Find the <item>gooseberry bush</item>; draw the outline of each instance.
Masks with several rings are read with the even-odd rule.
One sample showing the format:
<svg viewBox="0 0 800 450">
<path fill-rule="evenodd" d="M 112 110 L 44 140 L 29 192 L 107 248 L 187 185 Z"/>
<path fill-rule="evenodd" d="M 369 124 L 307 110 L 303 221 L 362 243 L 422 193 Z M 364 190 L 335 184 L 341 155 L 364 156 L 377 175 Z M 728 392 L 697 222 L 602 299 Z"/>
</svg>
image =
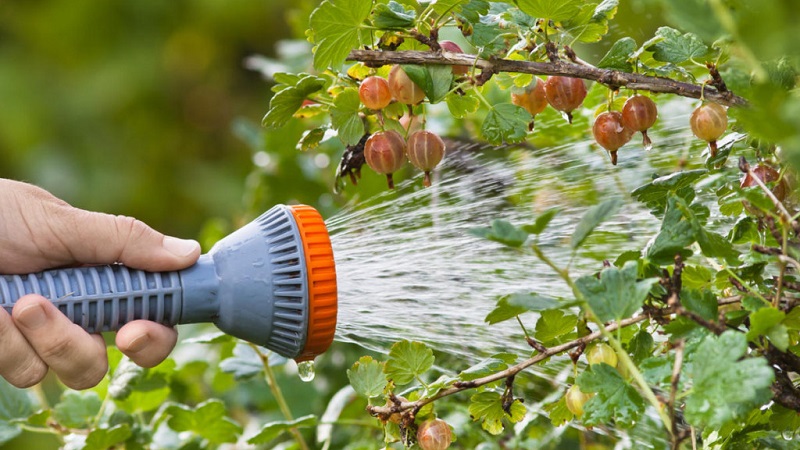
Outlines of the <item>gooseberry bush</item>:
<svg viewBox="0 0 800 450">
<path fill-rule="evenodd" d="M 591 138 L 607 163 L 602 170 L 624 173 L 634 161 L 661 150 L 647 132 L 659 128 L 665 101 L 680 101 L 692 111 L 683 124 L 698 140 L 684 143 L 674 165 L 655 168 L 651 180 L 628 193 L 594 197 L 560 249 L 573 255 L 591 247 L 597 231 L 629 202 L 644 206 L 659 225 L 645 246 L 603 256 L 589 273 L 559 264 L 542 241 L 562 211 L 558 206 L 541 211 L 532 222 L 515 224 L 499 217 L 476 225 L 472 237 L 494 242 L 498 249 L 546 264 L 563 283 L 566 298 L 513 290 L 498 299 L 487 299 L 486 327 L 515 321 L 528 352 L 501 352 L 472 363 L 457 361 L 421 342 L 401 339 L 379 354 L 356 357 L 328 368 L 331 380 L 339 374 L 351 387 L 330 398 L 324 415 L 304 408 L 315 401 L 312 389 L 302 389 L 276 370 L 287 362 L 261 348 L 218 334 L 197 336 L 186 343 L 215 349 L 213 360 L 178 364 L 174 358 L 153 369 L 139 369 L 110 348 L 110 374 L 99 387 L 84 392 L 38 393 L 39 400 L 3 384 L 0 405 L 0 441 L 7 442 L 24 431 L 51 435 L 68 448 L 211 448 L 234 443 L 263 448 L 423 448 L 672 448 L 798 448 L 794 436 L 800 425 L 800 308 L 800 241 L 795 174 L 800 164 L 800 101 L 795 91 L 797 51 L 793 38 L 763 31 L 785 26 L 794 10 L 791 2 L 701 1 L 642 2 L 649 7 L 665 8 L 669 22 L 649 36 L 608 36 L 620 5 L 617 0 L 436 0 L 326 0 L 307 8 L 307 38 L 314 50 L 306 59 L 281 61 L 290 71 L 271 73 L 273 95 L 262 123 L 265 135 L 303 128 L 295 147 L 301 152 L 330 152 L 340 159 L 334 182 L 341 195 L 355 195 L 369 183 L 389 188 L 421 171 L 421 190 L 448 175 L 441 162 L 458 157 L 461 142 L 478 142 L 489 148 L 512 145 L 549 150 L 563 141 Z M 565 379 L 531 381 L 527 370 L 560 362 L 572 367 Z M 625 440 L 625 432 L 646 424 L 650 439 Z M 231 393 L 237 384 L 249 384 L 257 399 Z M 249 183 L 245 201 L 257 206 L 258 189 Z M 348 423 L 329 418 L 357 405 Z M 604 49 L 598 58 L 582 54 L 592 48 Z M 209 236 L 225 235 L 211 226 Z M 258 408 L 280 411 L 258 415 Z M 285 391 L 298 394 L 289 403 Z M 310 412 L 297 418 L 291 410 Z"/>
<path fill-rule="evenodd" d="M 800 419 L 800 393 L 794 383 L 800 369 L 800 326 L 797 322 L 798 226 L 790 158 L 775 154 L 787 140 L 755 118 L 764 102 L 752 93 L 769 86 L 787 97 L 794 86 L 793 60 L 787 58 L 764 62 L 740 56 L 754 50 L 730 28 L 758 6 L 684 1 L 672 6 L 675 17 L 708 17 L 709 24 L 688 23 L 689 31 L 663 26 L 641 43 L 627 36 L 614 41 L 595 65 L 586 62 L 577 49 L 604 39 L 618 8 L 618 1 L 526 0 L 492 2 L 472 0 L 362 2 L 354 0 L 325 0 L 311 14 L 309 39 L 313 44 L 313 72 L 279 76 L 263 125 L 273 129 L 304 113 L 303 100 L 314 100 L 314 113 L 323 115 L 297 144 L 303 152 L 317 146 L 322 135 L 332 130 L 346 149 L 337 176 L 349 175 L 353 186 L 361 174 L 358 153 L 375 172 L 387 175 L 391 189 L 405 159 L 424 172 L 425 187 L 442 159 L 458 153 L 458 141 L 444 140 L 428 129 L 431 111 L 446 111 L 465 131 L 458 136 L 493 146 L 546 141 L 545 136 L 561 134 L 534 125 L 534 117 L 552 107 L 578 137 L 589 133 L 607 156 L 612 171 L 656 147 L 647 132 L 658 125 L 660 98 L 683 97 L 695 110 L 683 125 L 709 147 L 696 145 L 674 172 L 659 174 L 629 195 L 647 207 L 662 227 L 644 248 L 609 256 L 595 273 L 577 273 L 556 264 L 537 241 L 560 210 L 547 210 L 532 224 L 514 225 L 499 218 L 472 233 L 544 262 L 562 279 L 572 299 L 554 299 L 536 292 L 503 298 L 486 314 L 489 325 L 515 319 L 532 354 L 502 353 L 436 376 L 434 350 L 420 342 L 399 341 L 382 358 L 362 357 L 347 373 L 355 392 L 368 400 L 367 413 L 379 420 L 385 445 L 426 448 L 476 447 L 473 435 L 459 436 L 443 421 L 454 397 L 464 400 L 469 417 L 485 431 L 482 441 L 499 443 L 500 448 L 532 448 L 545 442 L 537 417 L 546 417 L 555 428 L 571 423 L 583 427 L 597 445 L 614 445 L 589 429 L 628 428 L 653 419 L 662 436 L 653 436 L 653 447 L 686 448 L 787 448 Z M 543 398 L 515 385 L 515 378 L 526 369 L 566 355 L 574 366 L 574 374 L 543 407 L 533 411 L 525 405 Z M 612 197 L 588 208 L 571 237 L 570 248 L 576 252 L 602 223 L 619 212 L 624 200 Z M 354 95 L 385 78 L 388 85 L 379 102 Z M 642 133 L 641 145 L 629 144 L 635 133 Z M 536 320 L 534 333 L 523 324 Z"/>
</svg>

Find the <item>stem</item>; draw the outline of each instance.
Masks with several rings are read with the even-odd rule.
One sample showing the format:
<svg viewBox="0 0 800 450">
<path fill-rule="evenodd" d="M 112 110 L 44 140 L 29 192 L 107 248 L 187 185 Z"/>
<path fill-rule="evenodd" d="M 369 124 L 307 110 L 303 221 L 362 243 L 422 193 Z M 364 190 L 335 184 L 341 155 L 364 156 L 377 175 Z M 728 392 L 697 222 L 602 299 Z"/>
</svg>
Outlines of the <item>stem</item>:
<svg viewBox="0 0 800 450">
<path fill-rule="evenodd" d="M 292 414 L 279 386 L 275 377 L 274 372 L 269 364 L 269 358 L 267 354 L 262 353 L 258 346 L 249 342 L 248 345 L 254 350 L 261 360 L 265 371 L 265 380 L 273 395 L 285 419 L 288 421 L 294 420 Z M 302 450 L 310 450 L 302 435 L 296 427 L 289 430 Z"/>
<path fill-rule="evenodd" d="M 568 61 L 542 62 L 521 61 L 506 59 L 482 59 L 470 54 L 460 54 L 423 51 L 398 51 L 352 50 L 347 60 L 364 62 L 368 65 L 411 64 L 424 65 L 428 64 L 473 66 L 485 71 L 496 73 L 504 72 L 525 73 L 536 75 L 558 75 L 595 81 L 616 89 L 623 87 L 633 90 L 640 90 L 658 93 L 669 93 L 685 97 L 698 99 L 702 97 L 706 100 L 728 106 L 747 106 L 747 100 L 728 91 L 722 93 L 713 87 L 676 81 L 671 79 L 613 70 L 601 69 L 590 65 L 580 64 Z"/>
</svg>

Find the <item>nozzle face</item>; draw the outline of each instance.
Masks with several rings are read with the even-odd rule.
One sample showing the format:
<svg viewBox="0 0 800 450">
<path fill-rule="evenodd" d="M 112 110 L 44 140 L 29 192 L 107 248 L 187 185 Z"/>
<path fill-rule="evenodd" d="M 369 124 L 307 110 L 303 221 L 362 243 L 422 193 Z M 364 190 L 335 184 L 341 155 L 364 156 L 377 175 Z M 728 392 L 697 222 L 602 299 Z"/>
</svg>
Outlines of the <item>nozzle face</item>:
<svg viewBox="0 0 800 450">
<path fill-rule="evenodd" d="M 264 346 L 282 355 L 302 361 L 312 359 L 330 346 L 335 332 L 337 309 L 337 292 L 335 268 L 330 240 L 321 215 L 311 207 L 277 205 L 252 222 L 218 242 L 199 262 L 212 264 L 218 283 L 208 283 L 208 271 L 197 267 L 186 270 L 182 278 L 186 290 L 184 310 L 186 319 L 190 311 L 203 311 L 204 317 L 194 317 L 191 321 L 214 321 L 222 331 L 245 340 Z M 206 284 L 202 292 L 217 291 L 213 299 L 198 291 L 189 296 L 190 286 Z M 215 311 L 219 313 L 212 318 L 207 311 Z"/>
</svg>

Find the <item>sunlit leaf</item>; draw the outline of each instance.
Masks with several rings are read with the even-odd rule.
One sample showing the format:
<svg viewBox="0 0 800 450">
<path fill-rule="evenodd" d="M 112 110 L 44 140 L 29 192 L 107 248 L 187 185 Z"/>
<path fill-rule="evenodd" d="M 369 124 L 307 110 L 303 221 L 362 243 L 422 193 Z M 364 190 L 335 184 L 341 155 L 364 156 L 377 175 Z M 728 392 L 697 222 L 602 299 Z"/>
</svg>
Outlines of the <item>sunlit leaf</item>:
<svg viewBox="0 0 800 450">
<path fill-rule="evenodd" d="M 185 405 L 173 405 L 168 407 L 165 412 L 169 417 L 167 422 L 170 428 L 179 432 L 190 431 L 216 444 L 236 442 L 242 431 L 241 427 L 225 415 L 225 405 L 220 400 L 212 399 L 204 402 L 193 408 Z"/>
<path fill-rule="evenodd" d="M 336 67 L 342 64 L 351 50 L 359 47 L 360 41 L 359 28 L 371 13 L 372 3 L 360 0 L 324 0 L 310 16 L 310 27 L 313 33 L 316 45 L 314 49 L 314 66 L 318 71 L 322 71 L 329 67 Z"/>
<path fill-rule="evenodd" d="M 396 343 L 391 347 L 384 370 L 388 378 L 392 380 L 397 385 L 404 385 L 408 384 L 418 376 L 429 370 L 433 364 L 435 359 L 432 350 L 423 343 L 404 340 Z"/>
<path fill-rule="evenodd" d="M 347 376 L 355 392 L 368 398 L 376 397 L 381 395 L 386 387 L 387 381 L 384 372 L 384 364 L 375 360 L 369 356 L 362 356 L 347 372 Z"/>
<path fill-rule="evenodd" d="M 578 288 L 586 299 L 591 309 L 600 321 L 605 322 L 626 318 L 631 316 L 640 309 L 651 288 L 659 280 L 655 278 L 650 278 L 637 281 L 638 265 L 635 261 L 625 263 L 622 269 L 612 267 L 604 269 L 600 274 L 599 280 L 593 275 L 584 276 L 575 281 Z"/>
<path fill-rule="evenodd" d="M 499 393 L 491 391 L 477 393 L 470 398 L 469 412 L 475 421 L 481 420 L 482 424 L 482 428 L 493 435 L 498 435 L 504 430 L 503 423 L 504 419 L 511 423 L 515 423 L 523 419 L 526 413 L 526 409 L 519 399 L 515 399 L 511 404 L 507 413 L 503 408 L 503 404 L 502 397 Z"/>
</svg>

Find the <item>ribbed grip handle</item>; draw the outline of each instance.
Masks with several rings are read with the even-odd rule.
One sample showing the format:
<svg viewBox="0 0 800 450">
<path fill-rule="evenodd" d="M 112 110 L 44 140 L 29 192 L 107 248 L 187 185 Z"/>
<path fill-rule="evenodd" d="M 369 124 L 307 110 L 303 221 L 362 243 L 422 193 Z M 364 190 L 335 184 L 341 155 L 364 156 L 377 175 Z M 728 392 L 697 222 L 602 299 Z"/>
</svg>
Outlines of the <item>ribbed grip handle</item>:
<svg viewBox="0 0 800 450">
<path fill-rule="evenodd" d="M 179 272 L 149 272 L 131 269 L 121 265 L 107 265 L 45 271 L 34 274 L 0 276 L 0 305 L 10 313 L 15 302 L 21 297 L 28 294 L 39 294 L 49 299 L 74 323 L 91 333 L 117 330 L 130 321 L 141 319 L 153 321 L 170 326 L 176 325 L 181 316 L 182 296 Z"/>
</svg>

